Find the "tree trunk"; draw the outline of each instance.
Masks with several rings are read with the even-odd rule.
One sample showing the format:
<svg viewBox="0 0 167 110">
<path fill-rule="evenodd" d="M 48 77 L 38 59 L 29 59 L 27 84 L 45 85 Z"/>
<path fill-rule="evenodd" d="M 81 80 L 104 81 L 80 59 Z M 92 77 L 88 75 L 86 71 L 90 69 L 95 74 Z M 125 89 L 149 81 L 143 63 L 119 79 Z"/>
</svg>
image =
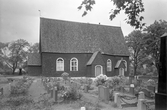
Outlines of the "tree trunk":
<svg viewBox="0 0 167 110">
<path fill-rule="evenodd" d="M 12 74 L 13 76 L 15 72 L 15 68 L 13 68 Z"/>
<path fill-rule="evenodd" d="M 17 65 L 14 63 L 13 64 L 13 70 L 12 74 L 14 75 Z"/>
</svg>

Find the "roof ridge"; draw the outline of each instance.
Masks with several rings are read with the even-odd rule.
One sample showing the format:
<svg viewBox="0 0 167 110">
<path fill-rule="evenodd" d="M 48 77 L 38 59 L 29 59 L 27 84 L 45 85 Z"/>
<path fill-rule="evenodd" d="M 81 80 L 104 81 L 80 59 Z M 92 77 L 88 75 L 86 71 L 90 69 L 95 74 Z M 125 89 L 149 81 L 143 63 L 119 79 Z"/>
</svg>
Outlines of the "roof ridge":
<svg viewBox="0 0 167 110">
<path fill-rule="evenodd" d="M 110 27 L 117 28 L 121 28 L 121 26 L 116 26 L 108 25 L 100 24 L 90 23 L 80 22 L 67 20 L 54 19 L 52 18 L 40 17 L 40 19 L 43 19 L 56 21 L 65 22 L 74 23 L 87 24 L 95 25 L 98 26 L 96 25 L 101 26 Z"/>
</svg>

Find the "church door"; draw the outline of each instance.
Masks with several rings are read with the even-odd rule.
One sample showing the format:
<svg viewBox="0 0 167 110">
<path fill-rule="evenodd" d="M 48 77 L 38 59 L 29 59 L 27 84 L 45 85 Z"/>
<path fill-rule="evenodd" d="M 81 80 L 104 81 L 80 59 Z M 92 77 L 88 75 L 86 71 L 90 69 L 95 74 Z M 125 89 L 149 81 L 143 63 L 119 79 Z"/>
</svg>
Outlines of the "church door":
<svg viewBox="0 0 167 110">
<path fill-rule="evenodd" d="M 103 67 L 100 65 L 96 65 L 95 68 L 95 76 L 97 76 L 101 74 L 103 74 Z"/>
<path fill-rule="evenodd" d="M 124 68 L 119 68 L 119 75 L 125 76 L 124 75 Z"/>
</svg>

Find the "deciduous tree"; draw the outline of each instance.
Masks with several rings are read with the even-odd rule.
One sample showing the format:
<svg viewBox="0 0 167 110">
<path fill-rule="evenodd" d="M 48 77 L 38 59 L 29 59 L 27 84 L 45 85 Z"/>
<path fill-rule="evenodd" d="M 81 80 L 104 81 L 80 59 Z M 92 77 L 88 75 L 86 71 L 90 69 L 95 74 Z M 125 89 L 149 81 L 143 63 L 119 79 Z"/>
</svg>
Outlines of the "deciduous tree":
<svg viewBox="0 0 167 110">
<path fill-rule="evenodd" d="M 138 30 L 136 30 L 132 32 L 127 36 L 125 37 L 126 43 L 129 49 L 130 53 L 130 61 L 133 68 L 133 74 L 136 75 L 137 75 L 137 70 L 141 65 L 142 61 L 144 60 L 146 56 L 144 52 L 144 43 L 143 39 L 145 36 L 145 34 Z"/>
<path fill-rule="evenodd" d="M 155 65 L 156 69 L 157 67 L 157 71 L 159 69 L 159 65 L 160 51 L 160 38 L 166 31 L 167 33 L 167 21 L 161 20 L 160 21 L 156 21 L 152 24 L 149 26 L 145 28 L 146 33 L 147 31 L 147 36 L 144 38 L 146 51 L 145 51 L 148 56 L 150 56 L 150 57 L 152 60 L 152 64 Z"/>
<path fill-rule="evenodd" d="M 127 16 L 126 22 L 137 29 L 137 28 L 141 28 L 146 24 L 141 21 L 145 18 L 142 16 L 140 16 L 140 13 L 144 11 L 144 6 L 142 0 L 111 0 L 116 8 L 111 9 L 110 16 L 110 20 L 113 20 L 116 16 L 116 15 L 120 13 L 120 12 L 122 9 Z M 96 2 L 95 1 L 97 0 L 83 0 L 81 4 L 78 8 L 79 10 L 83 8 L 84 8 L 84 12 L 83 12 L 82 16 L 84 16 L 89 12 L 87 11 L 91 11 Z"/>
<path fill-rule="evenodd" d="M 4 47 L 2 50 L 2 56 L 3 60 L 5 63 L 7 65 L 12 69 L 13 73 L 13 75 L 17 67 L 21 67 L 21 66 L 27 59 L 27 52 L 26 52 L 28 48 L 29 44 L 26 40 L 20 39 L 15 41 L 14 41 L 8 44 L 8 46 Z"/>
</svg>

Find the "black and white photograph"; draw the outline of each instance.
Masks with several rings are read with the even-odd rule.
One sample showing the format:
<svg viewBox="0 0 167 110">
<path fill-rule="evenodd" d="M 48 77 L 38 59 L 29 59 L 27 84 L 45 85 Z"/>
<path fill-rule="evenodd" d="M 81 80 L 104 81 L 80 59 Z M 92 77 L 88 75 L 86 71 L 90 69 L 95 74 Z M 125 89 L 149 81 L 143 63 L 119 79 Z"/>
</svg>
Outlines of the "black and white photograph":
<svg viewBox="0 0 167 110">
<path fill-rule="evenodd" d="M 167 110 L 167 0 L 0 0 L 0 110 Z"/>
</svg>

